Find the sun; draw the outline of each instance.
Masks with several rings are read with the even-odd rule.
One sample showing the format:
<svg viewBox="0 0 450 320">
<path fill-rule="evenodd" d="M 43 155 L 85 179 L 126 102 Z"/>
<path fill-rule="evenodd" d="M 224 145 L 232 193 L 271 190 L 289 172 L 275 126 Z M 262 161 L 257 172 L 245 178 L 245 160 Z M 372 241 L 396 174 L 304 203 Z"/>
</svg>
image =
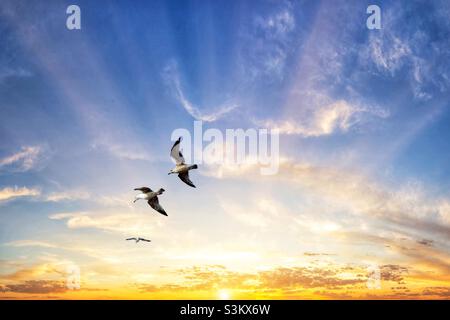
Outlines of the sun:
<svg viewBox="0 0 450 320">
<path fill-rule="evenodd" d="M 218 298 L 221 300 L 229 300 L 230 298 L 230 294 L 228 290 L 222 289 L 218 291 Z"/>
</svg>

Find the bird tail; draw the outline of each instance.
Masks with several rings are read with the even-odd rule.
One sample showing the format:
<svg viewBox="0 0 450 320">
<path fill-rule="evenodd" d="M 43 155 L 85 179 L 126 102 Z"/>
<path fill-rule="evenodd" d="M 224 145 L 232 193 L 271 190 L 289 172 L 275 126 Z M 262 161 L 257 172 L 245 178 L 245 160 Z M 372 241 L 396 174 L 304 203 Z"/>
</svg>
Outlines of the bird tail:
<svg viewBox="0 0 450 320">
<path fill-rule="evenodd" d="M 190 165 L 189 170 L 194 169 L 198 169 L 198 168 L 197 164 L 195 164 L 191 166 Z"/>
<path fill-rule="evenodd" d="M 157 195 L 161 195 L 165 190 L 166 189 L 160 188 L 157 193 L 159 194 Z"/>
</svg>

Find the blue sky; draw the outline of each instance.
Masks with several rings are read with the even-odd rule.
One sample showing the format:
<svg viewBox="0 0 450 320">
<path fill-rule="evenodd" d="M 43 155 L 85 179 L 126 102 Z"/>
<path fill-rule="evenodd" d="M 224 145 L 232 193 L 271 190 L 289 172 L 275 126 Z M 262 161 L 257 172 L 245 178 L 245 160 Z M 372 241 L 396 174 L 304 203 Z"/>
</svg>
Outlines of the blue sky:
<svg viewBox="0 0 450 320">
<path fill-rule="evenodd" d="M 137 270 L 119 258 L 129 252 L 129 261 L 148 263 L 154 275 L 162 265 L 171 268 L 222 264 L 232 270 L 240 268 L 254 272 L 255 264 L 269 267 L 306 265 L 302 252 L 334 252 L 330 263 L 349 263 L 365 266 L 368 251 L 380 266 L 389 262 L 407 266 L 411 274 L 433 270 L 441 286 L 449 283 L 440 273 L 450 264 L 448 249 L 450 173 L 449 119 L 450 53 L 449 3 L 437 1 L 414 1 L 76 1 L 81 8 L 82 30 L 68 30 L 65 26 L 68 1 L 2 1 L 0 8 L 0 216 L 1 285 L 13 296 L 11 286 L 29 279 L 55 281 L 55 275 L 44 271 L 24 279 L 17 276 L 20 270 L 39 270 L 43 266 L 73 263 L 98 276 L 86 279 L 86 286 L 111 288 L 109 298 L 127 296 L 119 289 L 134 281 L 149 285 L 153 279 L 141 269 Z M 175 177 L 166 176 L 172 165 L 169 155 L 171 132 L 178 128 L 193 129 L 193 120 L 203 120 L 204 128 L 278 128 L 280 132 L 280 155 L 284 162 L 279 175 L 263 178 L 243 169 L 232 171 L 206 163 L 192 177 L 199 189 L 185 189 Z M 168 190 L 160 199 L 170 216 L 164 221 L 145 206 L 131 206 L 133 188 L 144 185 Z M 135 231 L 156 238 L 149 257 L 121 241 Z M 381 8 L 382 30 L 366 29 L 367 5 L 376 3 Z M 432 253 L 415 248 L 423 237 L 433 241 Z M 425 255 L 436 255 L 437 266 L 421 258 Z M 405 252 L 404 237 L 418 254 Z M 142 275 L 135 279 L 118 269 Z M 166 275 L 166 283 L 183 282 Z M 249 293 L 235 288 L 235 297 Z M 387 241 L 394 252 L 386 251 Z"/>
</svg>

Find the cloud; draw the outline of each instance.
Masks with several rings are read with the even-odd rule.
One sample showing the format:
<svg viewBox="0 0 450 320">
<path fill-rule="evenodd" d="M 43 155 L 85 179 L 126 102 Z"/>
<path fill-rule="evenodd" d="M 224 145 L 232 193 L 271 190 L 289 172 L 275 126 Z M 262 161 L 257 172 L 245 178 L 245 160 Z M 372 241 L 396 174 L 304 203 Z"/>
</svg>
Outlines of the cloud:
<svg viewBox="0 0 450 320">
<path fill-rule="evenodd" d="M 381 71 L 385 71 L 393 75 L 399 70 L 411 54 L 411 50 L 407 44 L 397 37 L 388 33 L 385 38 L 374 38 L 370 40 L 370 55 L 378 69 Z"/>
<path fill-rule="evenodd" d="M 0 84 L 11 78 L 27 78 L 32 76 L 33 75 L 30 71 L 20 67 L 15 68 L 2 66 L 1 68 L 0 66 Z"/>
<path fill-rule="evenodd" d="M 312 87 L 307 90 L 292 90 L 289 97 L 285 114 L 277 120 L 276 116 L 266 120 L 253 120 L 254 124 L 260 127 L 278 129 L 280 134 L 293 135 L 298 135 L 306 138 L 327 136 L 339 133 L 346 133 L 352 130 L 370 130 L 368 124 L 375 120 L 388 118 L 390 115 L 389 111 L 378 106 L 366 103 L 358 96 L 347 99 L 335 99 L 330 96 L 325 89 L 321 90 L 317 88 Z"/>
<path fill-rule="evenodd" d="M 195 266 L 190 268 L 178 269 L 176 272 L 183 277 L 183 281 L 179 283 L 169 283 L 159 286 L 152 285 L 139 287 L 143 291 L 148 291 L 152 292 L 156 290 L 164 291 L 176 288 L 181 291 L 208 290 L 223 288 L 242 290 L 250 292 L 253 291 L 263 292 L 269 290 L 275 290 L 283 296 L 283 292 L 288 292 L 294 289 L 301 290 L 315 288 L 323 288 L 331 290 L 336 290 L 348 287 L 352 287 L 363 284 L 367 281 L 367 277 L 363 275 L 360 268 L 356 268 L 350 276 L 348 267 L 344 266 L 330 266 L 321 268 L 313 267 L 280 267 L 252 273 L 236 272 L 219 265 L 220 266 Z"/>
<path fill-rule="evenodd" d="M 189 101 L 186 97 L 182 89 L 176 64 L 171 62 L 165 69 L 163 73 L 163 77 L 166 82 L 172 89 L 174 93 L 176 98 L 187 112 L 195 119 L 207 122 L 211 122 L 219 120 L 227 114 L 239 107 L 237 104 L 229 103 L 225 103 L 216 108 L 212 111 L 206 112 L 202 110 Z"/>
<path fill-rule="evenodd" d="M 74 265 L 70 261 L 64 260 L 58 260 L 42 263 L 38 263 L 31 266 L 19 267 L 14 272 L 6 274 L 1 274 L 1 279 L 3 283 L 20 282 L 30 280 L 45 280 L 58 278 L 62 275 L 66 275 L 67 267 Z M 30 241 L 31 246 L 33 241 Z"/>
<path fill-rule="evenodd" d="M 316 110 L 313 112 L 311 121 L 302 123 L 291 120 L 278 121 L 270 120 L 260 122 L 260 126 L 274 129 L 278 129 L 280 134 L 297 135 L 305 137 L 318 137 L 332 134 L 338 131 L 345 132 L 354 125 L 352 119 L 359 111 L 344 101 L 339 101 Z"/>
<path fill-rule="evenodd" d="M 13 188 L 11 187 L 6 187 L 2 189 L 0 189 L 0 202 L 9 200 L 21 197 L 36 197 L 40 195 L 40 190 L 34 188 L 30 188 L 24 187 L 18 188 L 17 186 Z"/>
<path fill-rule="evenodd" d="M 408 272 L 408 268 L 403 266 L 388 264 L 390 265 L 386 265 L 380 266 L 380 271 L 381 279 L 384 281 L 391 281 L 396 282 L 399 284 L 404 284 L 404 274 Z"/>
<path fill-rule="evenodd" d="M 52 248 L 56 248 L 57 246 L 53 244 L 47 242 L 31 240 L 16 240 L 18 241 L 8 242 L 10 243 L 5 243 L 5 246 L 20 247 L 35 247 Z"/>
<path fill-rule="evenodd" d="M 279 174 L 272 177 L 260 177 L 266 183 L 275 181 L 287 183 L 300 192 L 302 203 L 320 199 L 320 205 L 303 206 L 299 213 L 295 209 L 283 210 L 290 218 L 281 220 L 284 224 L 289 220 L 292 227 L 298 225 L 302 231 L 306 230 L 315 234 L 345 243 L 353 244 L 362 242 L 380 249 L 387 245 L 402 259 L 407 259 L 442 273 L 450 268 L 450 256 L 445 250 L 421 243 L 417 243 L 417 238 L 427 239 L 426 244 L 449 240 L 450 231 L 448 199 L 443 199 L 430 197 L 419 187 L 408 184 L 390 187 L 376 182 L 364 175 L 352 171 L 286 161 L 280 164 Z M 251 208 L 240 209 L 230 205 L 231 214 L 238 218 L 247 218 L 254 224 L 275 226 L 274 222 L 281 219 L 270 220 L 271 215 L 255 208 L 256 216 Z M 231 175 L 233 178 L 254 179 L 257 175 L 257 165 L 253 169 Z M 405 249 L 406 243 L 400 239 L 405 237 L 409 238 L 408 249 Z M 224 178 L 230 176 L 230 172 L 224 172 Z"/>
<path fill-rule="evenodd" d="M 116 157 L 120 159 L 129 160 L 139 160 L 146 161 L 151 160 L 151 156 L 141 148 L 137 147 L 133 148 L 124 146 L 117 143 L 113 143 L 106 141 L 104 138 L 103 141 L 98 140 L 91 145 L 92 149 L 97 150 L 104 150 Z"/>
<path fill-rule="evenodd" d="M 9 284 L 2 287 L 0 291 L 7 292 L 11 292 L 33 294 L 63 293 L 68 290 L 66 285 L 64 281 L 44 280 L 30 280 L 17 284 Z"/>
<path fill-rule="evenodd" d="M 447 6 L 442 3 L 428 10 L 422 10 L 419 2 L 412 2 L 410 10 L 404 10 L 401 4 L 393 4 L 383 8 L 383 28 L 377 32 L 370 32 L 366 46 L 359 49 L 360 54 L 359 58 L 361 65 L 373 67 L 382 74 L 393 77 L 401 77 L 409 82 L 414 97 L 420 100 L 428 100 L 438 93 L 446 91 L 450 88 L 450 69 L 441 62 L 447 61 L 450 56 L 448 37 L 442 36 L 433 32 L 438 28 L 443 35 L 450 30 L 448 23 L 441 20 Z M 404 23 L 409 17 L 410 12 L 421 12 L 415 16 L 416 24 Z M 415 25 L 423 25 L 417 29 Z"/>
<path fill-rule="evenodd" d="M 23 146 L 21 150 L 13 154 L 0 159 L 0 170 L 5 169 L 9 170 L 14 171 L 24 172 L 35 168 L 38 163 L 42 158 L 43 154 L 43 149 L 39 146 Z"/>
<path fill-rule="evenodd" d="M 14 187 L 6 187 L 0 190 L 0 201 L 5 201 L 16 198 L 21 197 L 34 197 L 38 200 L 41 200 L 49 202 L 60 202 L 65 201 L 86 200 L 90 199 L 91 195 L 87 191 L 79 190 L 72 190 L 60 192 L 52 192 L 46 195 L 42 194 L 40 189 L 34 188 L 22 187 L 20 188 L 16 186 Z M 99 203 L 104 204 L 113 203 L 113 198 L 109 197 L 105 198 L 102 196 L 95 200 Z M 115 201 L 116 205 L 119 202 Z"/>
<path fill-rule="evenodd" d="M 324 256 L 331 256 L 335 254 L 326 253 L 322 253 L 310 252 L 304 252 L 304 255 L 309 257 Z"/>
<path fill-rule="evenodd" d="M 446 286 L 448 287 L 429 287 L 423 290 L 423 291 L 421 294 L 422 296 L 443 298 L 445 299 L 449 299 L 450 297 L 450 286 Z"/>
<path fill-rule="evenodd" d="M 53 202 L 69 201 L 78 200 L 86 200 L 90 198 L 90 194 L 88 192 L 80 190 L 72 190 L 74 191 L 53 192 L 46 196 L 46 201 Z"/>
<path fill-rule="evenodd" d="M 242 33 L 243 41 L 246 45 L 241 50 L 240 54 L 246 78 L 253 80 L 259 77 L 266 76 L 270 76 L 279 79 L 283 77 L 286 66 L 286 61 L 292 50 L 293 37 L 293 33 L 296 23 L 292 7 L 289 3 L 283 3 L 277 10 L 268 14 L 260 14 L 256 15 L 250 25 Z"/>
<path fill-rule="evenodd" d="M 72 213 L 59 213 L 50 215 L 49 218 L 53 220 L 66 220 L 67 227 L 71 229 L 92 228 L 98 229 L 111 232 L 116 232 L 122 234 L 129 234 L 133 235 L 138 234 L 150 234 L 156 227 L 160 226 L 161 222 L 157 225 L 149 225 L 145 215 L 134 214 L 126 213 L 128 214 L 117 212 L 118 213 L 90 212 L 74 212 Z"/>
<path fill-rule="evenodd" d="M 429 239 L 420 239 L 422 240 L 418 240 L 417 243 L 418 243 L 425 246 L 432 246 L 434 241 Z"/>
<path fill-rule="evenodd" d="M 194 266 L 172 271 L 181 277 L 178 282 L 168 282 L 160 284 L 143 284 L 138 286 L 142 292 L 159 293 L 176 290 L 179 295 L 191 296 L 193 291 L 215 291 L 225 288 L 231 292 L 236 298 L 249 296 L 263 298 L 301 298 L 305 299 L 322 297 L 348 299 L 353 299 L 363 297 L 367 291 L 366 285 L 369 275 L 366 265 L 327 264 L 322 266 L 308 266 L 278 267 L 252 272 L 233 271 L 221 265 L 212 265 Z M 382 271 L 382 282 L 386 286 L 393 283 L 397 283 L 405 281 L 402 277 L 403 267 L 395 265 L 383 265 L 379 267 Z M 386 290 L 379 295 L 386 295 Z"/>
</svg>

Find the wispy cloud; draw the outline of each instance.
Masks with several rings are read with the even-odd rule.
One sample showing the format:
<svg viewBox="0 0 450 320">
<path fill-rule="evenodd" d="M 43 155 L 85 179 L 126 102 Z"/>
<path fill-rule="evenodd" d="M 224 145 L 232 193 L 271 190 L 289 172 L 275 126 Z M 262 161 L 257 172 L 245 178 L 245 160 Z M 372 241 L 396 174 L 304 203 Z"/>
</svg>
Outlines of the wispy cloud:
<svg viewBox="0 0 450 320">
<path fill-rule="evenodd" d="M 284 120 L 275 120 L 271 119 L 263 121 L 259 120 L 254 121 L 256 125 L 274 129 L 278 129 L 280 134 L 297 135 L 304 137 L 317 137 L 331 135 L 337 133 L 345 133 L 354 127 L 363 125 L 372 118 L 383 118 L 388 117 L 389 113 L 378 108 L 371 108 L 348 102 L 344 100 L 340 100 L 332 102 L 332 99 L 323 97 L 319 99 L 311 99 L 312 104 L 307 106 L 300 111 L 301 116 L 294 117 Z M 309 95 L 313 94 L 310 91 Z"/>
<path fill-rule="evenodd" d="M 337 102 L 326 106 L 315 111 L 310 122 L 301 123 L 290 120 L 279 121 L 269 120 L 265 121 L 260 124 L 261 126 L 279 130 L 280 134 L 291 134 L 300 135 L 304 137 L 315 137 L 327 135 L 337 132 L 346 132 L 353 124 L 352 119 L 358 111 L 346 102 L 344 101 L 339 101 Z"/>
<path fill-rule="evenodd" d="M 227 102 L 217 107 L 207 108 L 210 110 L 206 111 L 202 110 L 196 106 L 188 100 L 184 93 L 181 85 L 177 67 L 176 63 L 172 62 L 164 69 L 163 76 L 165 81 L 172 89 L 174 93 L 176 98 L 187 112 L 195 119 L 207 122 L 212 122 L 220 119 L 232 111 L 239 107 L 237 104 Z"/>
<path fill-rule="evenodd" d="M 4 244 L 5 246 L 20 247 L 35 247 L 52 248 L 56 248 L 57 246 L 48 242 L 32 240 L 15 240 L 17 241 L 9 242 Z"/>
<path fill-rule="evenodd" d="M 20 187 L 20 188 L 16 186 L 17 187 L 6 187 L 2 189 L 0 189 L 0 202 L 22 197 L 36 197 L 40 195 L 41 193 L 39 189 L 24 187 Z"/>
<path fill-rule="evenodd" d="M 43 156 L 44 152 L 42 147 L 38 146 L 23 146 L 21 150 L 15 153 L 0 159 L 0 170 L 20 171 L 21 172 L 30 170 L 36 167 Z"/>
<path fill-rule="evenodd" d="M 46 201 L 55 202 L 65 201 L 82 200 L 86 200 L 90 198 L 90 194 L 86 191 L 80 190 L 71 190 L 73 191 L 53 192 L 51 193 L 46 196 Z"/>
<path fill-rule="evenodd" d="M 142 148 L 125 146 L 117 143 L 113 143 L 99 140 L 95 142 L 90 146 L 95 150 L 104 150 L 106 151 L 115 157 L 125 160 L 140 160 L 147 161 L 153 158 Z"/>
<path fill-rule="evenodd" d="M 4 292 L 11 292 L 33 294 L 40 294 L 59 293 L 63 293 L 68 290 L 67 286 L 64 280 L 63 281 L 59 280 L 60 281 L 50 280 L 29 280 L 22 283 L 14 284 L 8 284 L 4 286 L 0 290 Z"/>
<path fill-rule="evenodd" d="M 233 298 L 237 299 L 251 295 L 254 298 L 270 299 L 277 298 L 304 298 L 365 299 L 370 295 L 374 297 L 382 297 L 388 295 L 399 298 L 404 294 L 412 293 L 405 281 L 409 284 L 410 279 L 408 277 L 409 268 L 395 264 L 385 264 L 379 266 L 381 279 L 382 289 L 378 290 L 367 291 L 367 282 L 369 278 L 367 266 L 362 263 L 356 264 L 347 264 L 328 263 L 330 264 L 284 267 L 276 267 L 254 272 L 244 272 L 231 270 L 221 265 L 197 265 L 189 268 L 179 269 L 174 271 L 183 278 L 178 282 L 174 282 L 159 284 L 142 284 L 138 287 L 142 292 L 153 293 L 160 293 L 175 290 L 180 294 L 188 296 L 195 292 L 217 292 L 221 289 L 227 288 Z M 430 295 L 446 294 L 447 290 L 437 287 L 435 292 L 430 289 Z M 420 294 L 423 289 L 419 288 L 411 288 L 416 294 Z"/>
<path fill-rule="evenodd" d="M 448 48 L 448 38 L 437 36 L 432 33 L 433 28 L 416 28 L 416 24 L 404 24 L 406 11 L 401 8 L 402 4 L 396 3 L 383 9 L 383 27 L 379 32 L 369 33 L 368 45 L 360 49 L 360 63 L 374 67 L 380 72 L 395 77 L 406 75 L 415 98 L 422 100 L 428 100 L 436 93 L 447 91 L 450 87 L 450 70 L 440 62 L 450 58 L 450 52 Z M 445 10 L 446 5 L 441 4 L 425 12 L 418 17 L 417 24 L 428 25 L 429 20 L 439 21 L 441 14 L 438 10 Z M 448 32 L 449 26 L 445 23 L 440 23 L 441 32 Z M 411 5 L 419 10 L 418 2 Z"/>
<path fill-rule="evenodd" d="M 88 212 L 70 212 L 68 213 L 59 213 L 50 215 L 49 218 L 53 220 L 66 220 L 66 224 L 68 228 L 72 229 L 89 228 L 93 228 L 105 231 L 114 232 L 126 235 L 150 234 L 155 228 L 160 226 L 163 222 L 159 222 L 156 226 L 148 224 L 144 215 L 136 214 L 122 213 L 118 212 L 114 213 L 94 212 L 96 213 Z"/>
<path fill-rule="evenodd" d="M 374 181 L 365 175 L 330 167 L 323 167 L 286 161 L 280 164 L 279 174 L 271 179 L 281 179 L 299 187 L 303 197 L 317 197 L 334 208 L 333 214 L 327 215 L 324 208 L 319 207 L 322 217 L 290 213 L 290 220 L 315 233 L 321 234 L 325 231 L 331 234 L 357 230 L 377 236 L 368 240 L 377 245 L 378 232 L 394 232 L 399 235 L 407 236 L 411 233 L 422 239 L 427 239 L 426 244 L 433 240 L 440 241 L 447 241 L 450 230 L 450 220 L 449 199 L 430 198 L 421 188 L 411 184 L 400 185 L 394 189 Z M 255 177 L 255 172 L 250 169 L 232 177 L 237 178 Z M 422 250 L 431 250 L 431 246 L 425 246 L 414 239 L 411 244 Z M 267 212 L 260 218 L 254 221 L 264 225 L 271 216 Z M 347 219 L 343 219 L 342 214 L 336 221 L 336 211 L 345 211 Z M 251 219 L 252 208 L 245 208 L 250 215 L 246 217 Z M 317 206 L 312 206 L 307 210 L 313 210 Z M 401 251 L 401 255 L 406 255 L 407 251 Z M 255 212 L 265 212 L 255 208 Z M 235 210 L 237 214 L 243 210 Z M 386 224 L 388 228 L 379 225 Z M 253 170 L 258 170 L 256 165 Z M 231 211 L 234 206 L 230 206 Z"/>
<path fill-rule="evenodd" d="M 32 76 L 33 75 L 30 71 L 20 67 L 15 68 L 11 67 L 0 66 L 0 84 L 11 78 L 27 78 Z"/>
<path fill-rule="evenodd" d="M 240 53 L 242 60 L 243 67 L 245 71 L 245 76 L 253 80 L 261 76 L 275 77 L 277 79 L 283 78 L 287 59 L 292 50 L 293 31 L 296 25 L 295 17 L 292 11 L 292 7 L 288 2 L 284 2 L 274 13 L 256 15 L 251 23 L 243 33 L 243 40 L 246 44 Z"/>
</svg>

